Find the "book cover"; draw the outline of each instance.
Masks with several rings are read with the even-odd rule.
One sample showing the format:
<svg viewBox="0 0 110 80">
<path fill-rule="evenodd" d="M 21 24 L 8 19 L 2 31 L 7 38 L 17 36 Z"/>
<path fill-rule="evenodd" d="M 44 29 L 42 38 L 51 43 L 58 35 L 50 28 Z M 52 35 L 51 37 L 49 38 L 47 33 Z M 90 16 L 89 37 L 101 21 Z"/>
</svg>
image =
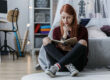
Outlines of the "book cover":
<svg viewBox="0 0 110 80">
<path fill-rule="evenodd" d="M 42 31 L 39 33 L 44 34 L 48 34 L 50 32 L 48 31 Z"/>
<path fill-rule="evenodd" d="M 52 28 L 50 26 L 50 25 L 44 25 L 39 27 L 42 29 Z"/>
<path fill-rule="evenodd" d="M 49 27 L 48 29 L 39 29 L 42 31 L 50 31 Z"/>
</svg>

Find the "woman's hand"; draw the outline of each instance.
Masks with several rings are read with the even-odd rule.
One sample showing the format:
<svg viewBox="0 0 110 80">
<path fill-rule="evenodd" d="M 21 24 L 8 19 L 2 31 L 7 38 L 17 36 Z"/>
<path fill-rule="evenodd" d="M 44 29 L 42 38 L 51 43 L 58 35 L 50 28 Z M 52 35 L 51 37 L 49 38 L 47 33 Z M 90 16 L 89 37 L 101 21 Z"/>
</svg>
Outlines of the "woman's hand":
<svg viewBox="0 0 110 80">
<path fill-rule="evenodd" d="M 69 32 L 69 27 L 65 26 L 63 26 L 64 34 L 63 33 L 63 38 L 67 38 L 68 30 Z"/>
<path fill-rule="evenodd" d="M 59 43 L 58 46 L 61 50 L 66 51 L 70 51 L 72 49 L 70 45 L 64 45 L 61 43 Z"/>
</svg>

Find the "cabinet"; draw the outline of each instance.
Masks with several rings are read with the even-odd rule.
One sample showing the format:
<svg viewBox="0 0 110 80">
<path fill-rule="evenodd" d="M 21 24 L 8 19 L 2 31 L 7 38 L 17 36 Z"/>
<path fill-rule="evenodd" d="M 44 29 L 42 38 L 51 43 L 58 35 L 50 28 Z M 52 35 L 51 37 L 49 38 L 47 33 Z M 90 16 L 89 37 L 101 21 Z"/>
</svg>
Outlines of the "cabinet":
<svg viewBox="0 0 110 80">
<path fill-rule="evenodd" d="M 46 36 L 47 36 L 49 31 L 51 27 L 51 22 L 52 24 L 51 20 L 52 22 L 52 0 L 30 0 L 30 7 L 29 5 L 30 11 L 30 23 L 31 31 L 30 29 L 31 35 L 32 49 L 32 51 L 38 51 L 40 48 L 42 44 L 42 39 Z"/>
</svg>

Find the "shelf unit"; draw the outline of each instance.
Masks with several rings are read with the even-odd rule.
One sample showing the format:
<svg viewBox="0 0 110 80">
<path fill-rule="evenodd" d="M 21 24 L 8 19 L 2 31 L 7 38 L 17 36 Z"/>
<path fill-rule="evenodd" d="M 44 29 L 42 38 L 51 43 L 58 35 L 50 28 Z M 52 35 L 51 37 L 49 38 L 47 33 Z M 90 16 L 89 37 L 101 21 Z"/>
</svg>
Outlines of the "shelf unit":
<svg viewBox="0 0 110 80">
<path fill-rule="evenodd" d="M 35 31 L 35 29 L 39 23 L 41 27 L 42 26 L 50 25 L 51 27 L 52 19 L 52 2 L 54 1 L 50 0 L 30 0 L 30 22 L 31 28 L 30 32 L 33 33 L 31 35 L 32 49 L 33 52 L 38 51 L 39 51 L 42 44 L 42 39 L 48 35 L 49 34 L 41 34 L 39 30 L 36 34 Z M 46 2 L 43 1 L 47 1 L 47 5 L 46 3 Z M 46 5 L 44 5 L 45 3 Z M 42 5 L 39 5 L 40 4 Z"/>
</svg>

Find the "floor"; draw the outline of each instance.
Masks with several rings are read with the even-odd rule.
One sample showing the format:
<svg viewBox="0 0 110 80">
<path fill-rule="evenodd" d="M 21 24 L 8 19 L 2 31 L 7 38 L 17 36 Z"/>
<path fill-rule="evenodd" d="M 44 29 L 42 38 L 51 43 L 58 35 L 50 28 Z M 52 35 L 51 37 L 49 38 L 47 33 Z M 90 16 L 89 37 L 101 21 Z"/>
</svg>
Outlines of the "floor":
<svg viewBox="0 0 110 80">
<path fill-rule="evenodd" d="M 37 79 L 42 80 L 71 80 L 74 78 L 70 76 L 70 72 L 69 74 L 65 74 L 64 72 L 63 76 L 60 72 L 60 76 L 58 73 L 57 78 L 55 78 L 53 79 L 48 76 L 43 72 L 40 70 L 36 70 L 35 67 L 35 63 L 33 63 L 38 61 L 36 60 L 37 61 L 33 61 L 32 57 L 28 54 L 24 57 L 21 57 L 17 60 L 13 61 L 12 56 L 13 55 L 8 55 L 2 56 L 2 62 L 0 64 L 0 80 L 21 80 L 22 77 L 22 80 L 32 80 L 32 76 L 31 78 L 32 75 L 34 80 L 39 80 Z M 110 80 L 110 69 L 94 69 L 90 70 L 84 70 L 84 71 L 80 73 L 78 77 L 74 77 L 75 80 L 104 80 L 102 79 L 106 80 Z M 28 76 L 27 76 L 28 74 L 32 74 Z M 41 72 L 43 73 L 40 73 Z M 36 74 L 37 73 L 39 74 Z"/>
<path fill-rule="evenodd" d="M 8 55 L 2 56 L 2 60 L 0 64 L 0 80 L 21 80 L 21 76 L 22 77 L 25 75 L 33 73 L 38 73 L 43 71 L 39 70 L 36 71 L 34 65 L 35 67 L 35 65 L 32 60 L 31 56 L 28 54 L 24 57 L 21 57 L 17 60 L 13 61 L 12 56 L 13 55 Z"/>
</svg>

